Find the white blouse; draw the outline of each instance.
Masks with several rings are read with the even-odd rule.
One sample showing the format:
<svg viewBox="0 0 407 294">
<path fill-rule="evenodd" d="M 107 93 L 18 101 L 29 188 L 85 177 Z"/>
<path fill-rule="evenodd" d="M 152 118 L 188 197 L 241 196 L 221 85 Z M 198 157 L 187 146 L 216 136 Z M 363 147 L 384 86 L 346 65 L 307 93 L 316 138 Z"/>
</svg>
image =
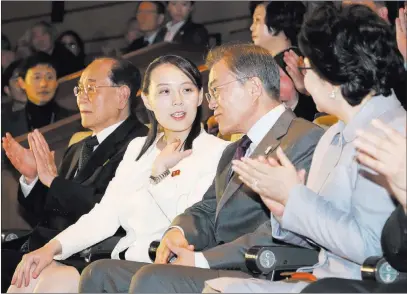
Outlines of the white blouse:
<svg viewBox="0 0 407 294">
<path fill-rule="evenodd" d="M 147 137 L 136 138 L 130 143 L 123 158 L 100 203 L 96 205 L 89 213 L 84 215 L 75 223 L 55 237 L 62 244 L 62 253 L 53 258 L 57 260 L 62 260 L 95 244 L 113 235 L 121 225 L 125 230 L 127 235 L 118 242 L 111 255 L 112 259 L 119 259 L 119 253 L 128 248 L 124 258 L 128 260 L 144 262 L 150 262 L 148 255 L 148 248 L 151 241 L 160 239 L 176 216 L 195 203 L 201 200 L 204 194 L 212 183 L 216 173 L 218 163 L 223 152 L 229 143 L 202 131 L 200 135 L 193 141 L 192 154 L 182 160 L 170 170 L 171 174 L 156 185 L 151 184 L 149 178 L 151 174 L 153 162 L 161 151 L 155 146 L 163 134 L 159 135 L 153 144 L 137 162 L 136 159 Z"/>
</svg>

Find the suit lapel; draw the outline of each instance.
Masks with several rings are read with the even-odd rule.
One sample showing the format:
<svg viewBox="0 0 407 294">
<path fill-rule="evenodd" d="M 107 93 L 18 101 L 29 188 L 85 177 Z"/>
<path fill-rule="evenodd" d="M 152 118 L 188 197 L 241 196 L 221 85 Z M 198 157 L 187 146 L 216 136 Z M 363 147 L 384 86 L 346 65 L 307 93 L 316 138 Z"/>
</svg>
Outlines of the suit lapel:
<svg viewBox="0 0 407 294">
<path fill-rule="evenodd" d="M 250 154 L 250 158 L 256 158 L 261 155 L 267 156 L 271 156 L 275 151 L 280 144 L 280 138 L 284 136 L 287 132 L 292 121 L 295 117 L 294 113 L 290 110 L 286 110 L 280 117 L 270 130 L 262 140 L 251 155 Z M 237 174 L 234 174 L 231 179 L 227 185 L 221 198 L 218 204 L 217 208 L 216 217 L 224 205 L 243 184 L 239 179 Z M 231 167 L 231 162 L 227 166 Z"/>
<path fill-rule="evenodd" d="M 71 151 L 73 152 L 72 158 L 73 159 L 69 160 L 70 165 L 68 170 L 66 174 L 66 179 L 70 179 L 74 178 L 75 172 L 77 170 L 78 166 L 79 159 L 82 147 L 84 143 L 84 140 L 80 141 L 82 142 L 78 142 L 77 146 L 73 146 L 70 148 L 74 148 L 76 149 Z"/>
<path fill-rule="evenodd" d="M 131 116 L 125 121 L 112 133 L 101 143 L 93 153 L 83 168 L 79 171 L 75 178 L 75 181 L 82 182 L 91 176 L 97 168 L 106 164 L 110 158 L 114 156 L 117 151 L 116 145 L 120 144 L 126 138 L 128 133 L 133 129 L 142 124 L 135 118 Z"/>
</svg>

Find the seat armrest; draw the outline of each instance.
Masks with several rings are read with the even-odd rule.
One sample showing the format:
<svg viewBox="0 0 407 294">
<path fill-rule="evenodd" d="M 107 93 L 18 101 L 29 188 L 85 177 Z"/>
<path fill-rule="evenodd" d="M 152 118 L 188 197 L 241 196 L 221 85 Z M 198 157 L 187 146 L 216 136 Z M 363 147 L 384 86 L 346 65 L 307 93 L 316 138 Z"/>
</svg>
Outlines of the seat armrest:
<svg viewBox="0 0 407 294">
<path fill-rule="evenodd" d="M 315 265 L 318 261 L 318 251 L 301 247 L 282 245 L 277 245 L 273 246 L 254 246 L 247 250 L 245 254 L 245 260 L 247 268 L 254 274 L 267 275 L 274 271 L 285 270 L 290 271 L 294 271 L 301 267 Z"/>
<path fill-rule="evenodd" d="M 386 284 L 391 284 L 397 282 L 401 280 L 407 280 L 407 273 L 400 272 L 395 269 L 388 263 L 384 257 L 375 256 L 371 256 L 365 260 L 361 268 L 362 280 L 370 280 L 375 281 L 379 283 Z"/>
<path fill-rule="evenodd" d="M 31 230 L 15 229 L 6 229 L 8 230 L 3 230 L 1 233 L 1 243 L 6 242 L 7 242 L 23 237 L 27 235 L 31 232 Z"/>
</svg>

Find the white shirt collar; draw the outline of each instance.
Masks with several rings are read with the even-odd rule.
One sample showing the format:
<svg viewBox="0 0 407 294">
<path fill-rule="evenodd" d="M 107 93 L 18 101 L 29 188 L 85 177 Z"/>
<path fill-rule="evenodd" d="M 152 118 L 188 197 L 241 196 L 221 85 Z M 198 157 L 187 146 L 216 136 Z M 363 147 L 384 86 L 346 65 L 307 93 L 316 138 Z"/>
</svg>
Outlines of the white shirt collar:
<svg viewBox="0 0 407 294">
<path fill-rule="evenodd" d="M 99 145 L 112 133 L 125 121 L 123 120 L 116 123 L 102 130 L 99 133 L 95 134 L 93 132 L 93 135 L 96 135 L 97 139 L 98 139 Z"/>
<path fill-rule="evenodd" d="M 248 132 L 247 135 L 252 142 L 246 154 L 246 156 L 250 155 L 255 149 L 270 130 L 274 125 L 279 118 L 286 110 L 285 104 L 281 104 L 276 107 L 263 116 L 261 119 L 256 122 Z"/>
<path fill-rule="evenodd" d="M 148 37 L 144 37 L 144 40 L 148 42 L 150 46 L 153 43 L 159 31 L 160 30 L 156 30 L 155 32 Z"/>
</svg>

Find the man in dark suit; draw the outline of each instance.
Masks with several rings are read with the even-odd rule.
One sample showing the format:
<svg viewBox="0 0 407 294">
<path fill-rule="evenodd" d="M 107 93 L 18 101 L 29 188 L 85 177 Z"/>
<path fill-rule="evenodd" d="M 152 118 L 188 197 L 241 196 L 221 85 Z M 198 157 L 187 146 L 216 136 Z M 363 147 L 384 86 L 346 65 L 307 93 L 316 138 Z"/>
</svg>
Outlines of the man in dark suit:
<svg viewBox="0 0 407 294">
<path fill-rule="evenodd" d="M 162 29 L 159 34 L 163 36 L 164 41 L 177 43 L 198 45 L 202 46 L 207 47 L 209 43 L 209 39 L 208 32 L 204 26 L 200 24 L 194 23 L 191 18 L 191 14 L 194 8 L 194 1 L 169 1 L 167 5 L 167 9 L 170 15 L 171 19 Z"/>
<path fill-rule="evenodd" d="M 25 209 L 37 216 L 38 224 L 30 234 L 19 239 L 2 244 L 2 292 L 5 292 L 10 284 L 14 270 L 24 254 L 37 249 L 43 246 L 60 232 L 75 222 L 84 214 L 88 212 L 100 201 L 122 158 L 129 142 L 136 137 L 145 136 L 149 129 L 138 121 L 136 117 L 131 114 L 131 101 L 136 99 L 136 94 L 140 87 L 141 79 L 139 70 L 128 61 L 114 58 L 100 58 L 91 63 L 82 74 L 78 85 L 74 90 L 81 114 L 82 126 L 93 131 L 93 135 L 69 147 L 64 156 L 60 167 L 57 172 L 52 154 L 44 138 L 37 129 L 28 135 L 28 139 L 31 149 L 25 149 L 8 134 L 3 140 L 3 146 L 11 162 L 21 174 L 18 200 Z M 65 261 L 81 270 L 86 264 L 84 260 L 77 255 Z"/>
<path fill-rule="evenodd" d="M 123 50 L 123 54 L 138 50 L 151 45 L 164 41 L 164 36 L 161 32 L 161 25 L 163 24 L 165 17 L 165 8 L 164 4 L 159 1 L 143 1 L 139 3 L 136 12 L 136 18 L 138 22 L 140 32 L 145 35 L 133 41 L 128 47 Z"/>
<path fill-rule="evenodd" d="M 157 251 L 156 264 L 148 265 L 128 261 L 106 260 L 94 262 L 83 271 L 79 291 L 88 292 L 126 292 L 130 289 L 130 293 L 161 292 L 190 292 L 199 293 L 203 290 L 205 281 L 219 276 L 242 277 L 251 277 L 245 265 L 244 255 L 247 249 L 255 245 L 273 245 L 269 209 L 265 206 L 259 196 L 240 181 L 239 177 L 231 170 L 231 161 L 244 156 L 257 157 L 262 155 L 275 157 L 276 150 L 279 145 L 298 169 L 309 170 L 315 147 L 323 133 L 322 129 L 303 119 L 298 118 L 279 101 L 279 71 L 278 66 L 269 52 L 263 48 L 253 45 L 236 44 L 217 47 L 210 52 L 207 58 L 207 65 L 210 70 L 207 100 L 217 120 L 222 134 L 239 133 L 245 134 L 241 140 L 232 144 L 225 150 L 219 163 L 214 183 L 208 190 L 201 201 L 189 208 L 182 214 L 177 216 L 163 238 Z M 169 264 L 170 251 L 178 256 L 176 260 Z"/>
</svg>

